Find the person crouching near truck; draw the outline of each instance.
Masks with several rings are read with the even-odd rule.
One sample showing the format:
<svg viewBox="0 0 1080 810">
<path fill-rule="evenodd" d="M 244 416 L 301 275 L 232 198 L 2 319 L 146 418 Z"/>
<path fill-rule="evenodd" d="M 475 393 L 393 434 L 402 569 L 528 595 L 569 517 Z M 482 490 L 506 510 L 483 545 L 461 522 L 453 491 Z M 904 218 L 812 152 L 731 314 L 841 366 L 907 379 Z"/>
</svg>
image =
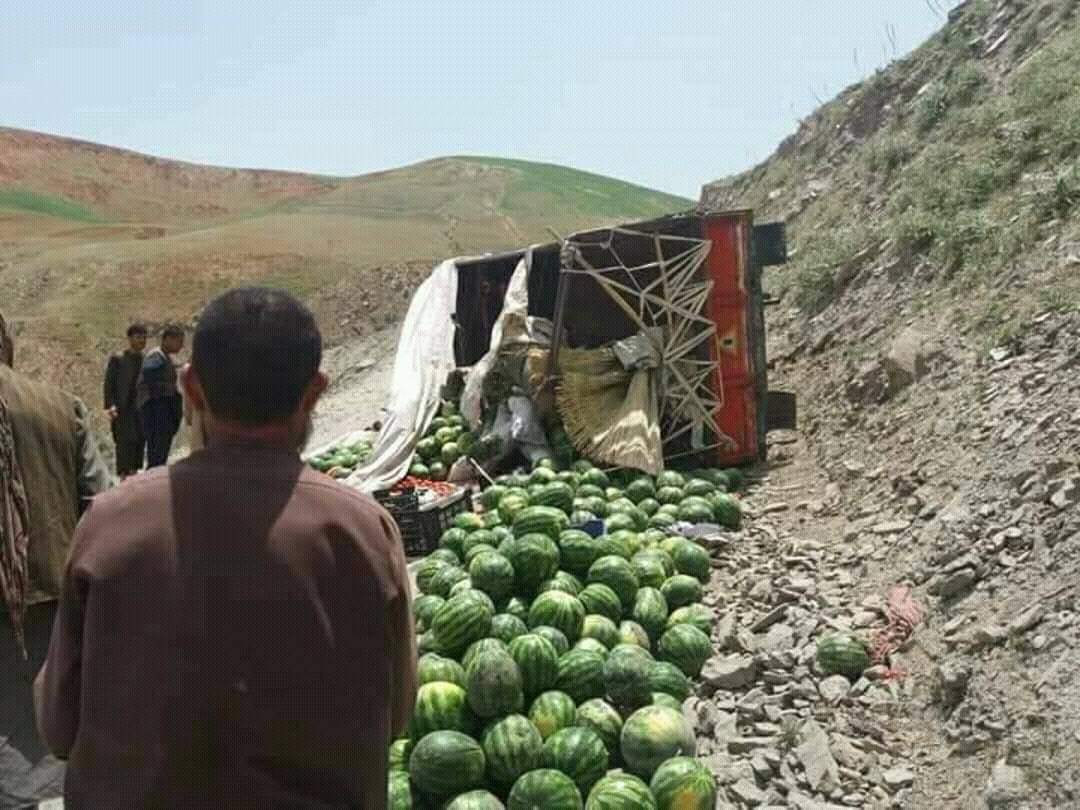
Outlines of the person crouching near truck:
<svg viewBox="0 0 1080 810">
<path fill-rule="evenodd" d="M 289 294 L 258 287 L 227 292 L 206 305 L 194 334 L 191 361 L 180 376 L 204 448 L 167 467 L 151 469 L 94 501 L 79 527 L 46 664 L 37 680 L 40 728 L 54 754 L 68 758 L 64 799 L 70 808 L 385 808 L 389 743 L 407 727 L 416 692 L 416 663 L 408 576 L 401 540 L 392 518 L 373 500 L 310 469 L 298 455 L 310 434 L 312 411 L 329 381 L 320 370 L 321 337 L 312 314 Z"/>
</svg>

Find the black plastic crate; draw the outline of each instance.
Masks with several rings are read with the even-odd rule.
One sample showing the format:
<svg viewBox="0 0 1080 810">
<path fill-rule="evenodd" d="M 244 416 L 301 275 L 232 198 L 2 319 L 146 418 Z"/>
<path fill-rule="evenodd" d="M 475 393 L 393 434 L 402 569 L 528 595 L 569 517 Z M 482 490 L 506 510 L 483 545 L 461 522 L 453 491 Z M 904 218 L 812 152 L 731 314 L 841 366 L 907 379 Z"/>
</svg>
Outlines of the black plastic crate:
<svg viewBox="0 0 1080 810">
<path fill-rule="evenodd" d="M 423 553 L 428 553 L 438 547 L 438 542 L 444 532 L 452 527 L 454 519 L 458 514 L 474 511 L 470 490 L 464 488 L 461 492 L 419 510 L 419 517 L 424 544 L 430 548 Z"/>
<path fill-rule="evenodd" d="M 387 510 L 398 526 L 406 555 L 410 557 L 423 556 L 434 550 L 435 545 L 428 546 L 422 529 L 417 492 L 410 488 L 394 492 L 386 490 L 375 492 L 374 497 Z"/>
</svg>

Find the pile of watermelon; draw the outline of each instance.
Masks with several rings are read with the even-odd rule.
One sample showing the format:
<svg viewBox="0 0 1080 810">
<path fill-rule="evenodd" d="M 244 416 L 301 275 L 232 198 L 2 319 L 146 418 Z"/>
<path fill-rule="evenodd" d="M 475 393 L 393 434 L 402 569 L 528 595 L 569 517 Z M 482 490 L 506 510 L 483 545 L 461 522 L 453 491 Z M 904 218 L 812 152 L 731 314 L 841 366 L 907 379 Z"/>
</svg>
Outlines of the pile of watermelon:
<svg viewBox="0 0 1080 810">
<path fill-rule="evenodd" d="M 417 444 L 415 459 L 409 470 L 409 475 L 415 478 L 439 481 L 444 480 L 453 464 L 461 457 L 470 455 L 480 460 L 491 457 L 497 450 L 498 440 L 492 437 L 478 439 L 468 428 L 455 403 L 444 400 L 439 413 L 432 421 L 424 435 Z"/>
<path fill-rule="evenodd" d="M 327 449 L 307 461 L 310 466 L 335 478 L 346 478 L 359 466 L 363 465 L 371 456 L 373 449 L 371 441 L 363 439 L 349 444 L 338 444 Z"/>
<path fill-rule="evenodd" d="M 717 799 L 713 775 L 695 756 L 695 739 L 680 710 L 712 649 L 710 635 L 716 616 L 700 601 L 711 572 L 710 557 L 699 545 L 666 531 L 678 520 L 738 525 L 741 512 L 727 489 L 740 480 L 737 471 L 699 471 L 692 474 L 664 473 L 654 479 L 637 473 L 608 474 L 583 461 L 560 473 L 546 460 L 530 473 L 502 477 L 480 496 L 482 512 L 459 515 L 434 552 L 417 565 L 414 610 L 418 634 L 420 687 L 408 737 L 395 741 L 390 750 L 389 807 L 458 810 L 582 810 L 712 810 Z M 573 526 L 597 516 L 606 521 L 606 533 L 596 538 Z"/>
</svg>

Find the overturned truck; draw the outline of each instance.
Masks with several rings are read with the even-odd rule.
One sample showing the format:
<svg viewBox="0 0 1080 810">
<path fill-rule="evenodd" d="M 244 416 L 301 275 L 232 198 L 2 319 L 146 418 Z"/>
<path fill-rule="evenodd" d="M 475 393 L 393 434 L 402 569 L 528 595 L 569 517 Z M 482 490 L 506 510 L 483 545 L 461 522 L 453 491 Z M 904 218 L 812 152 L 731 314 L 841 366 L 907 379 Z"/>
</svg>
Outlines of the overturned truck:
<svg viewBox="0 0 1080 810">
<path fill-rule="evenodd" d="M 414 295 L 403 325 L 385 420 L 370 460 L 351 475 L 348 482 L 368 492 L 389 488 L 408 473 L 419 440 L 437 416 L 448 379 L 464 371 L 464 390 L 460 392 L 461 419 L 476 433 L 493 430 L 493 423 L 507 418 L 506 402 L 515 396 L 529 401 L 533 415 L 555 416 L 578 452 L 596 461 L 654 472 L 666 466 L 738 465 L 763 458 L 768 429 L 794 426 L 794 396 L 767 390 L 762 268 L 786 260 L 783 224 L 754 225 L 751 210 L 677 213 L 657 219 L 583 231 L 553 242 L 492 255 L 451 259 L 438 265 Z"/>
</svg>

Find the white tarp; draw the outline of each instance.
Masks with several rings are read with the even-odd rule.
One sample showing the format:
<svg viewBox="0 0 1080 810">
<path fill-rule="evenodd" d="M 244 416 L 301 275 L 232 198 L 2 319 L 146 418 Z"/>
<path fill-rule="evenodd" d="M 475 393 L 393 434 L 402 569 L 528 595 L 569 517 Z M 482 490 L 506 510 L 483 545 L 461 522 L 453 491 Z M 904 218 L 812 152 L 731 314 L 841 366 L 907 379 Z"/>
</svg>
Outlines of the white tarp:
<svg viewBox="0 0 1080 810">
<path fill-rule="evenodd" d="M 369 462 L 356 469 L 345 482 L 366 492 L 372 492 L 390 487 L 406 475 L 413 457 L 415 445 L 435 416 L 440 404 L 440 390 L 455 367 L 453 314 L 456 309 L 458 272 L 455 259 L 445 261 L 436 267 L 414 294 L 401 329 L 399 343 L 392 375 L 386 416 Z"/>
</svg>

